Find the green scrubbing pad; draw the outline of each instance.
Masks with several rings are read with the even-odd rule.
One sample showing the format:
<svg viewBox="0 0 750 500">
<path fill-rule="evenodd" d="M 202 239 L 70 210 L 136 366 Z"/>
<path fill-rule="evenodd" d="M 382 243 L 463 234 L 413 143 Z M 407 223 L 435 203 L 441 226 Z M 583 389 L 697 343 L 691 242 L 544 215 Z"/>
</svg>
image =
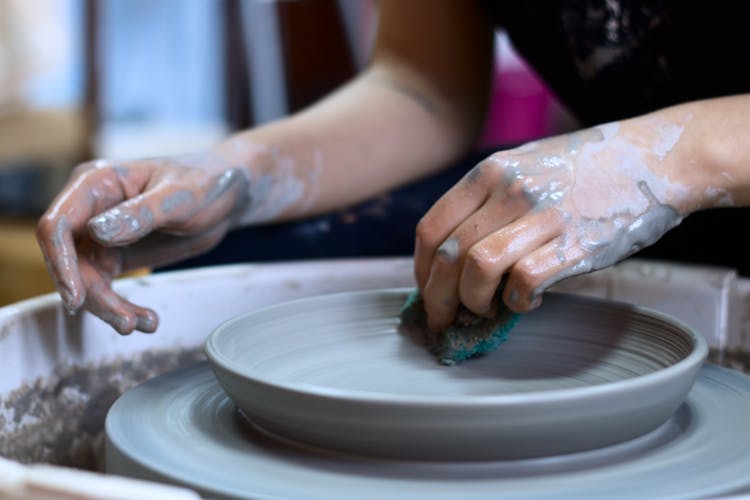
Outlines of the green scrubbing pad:
<svg viewBox="0 0 750 500">
<path fill-rule="evenodd" d="M 508 332 L 515 326 L 521 316 L 507 308 L 499 299 L 495 316 L 491 318 L 480 317 L 461 305 L 454 321 L 446 330 L 437 334 L 428 334 L 428 347 L 442 365 L 452 365 L 494 350 L 507 339 Z M 426 330 L 427 320 L 424 303 L 419 290 L 414 290 L 409 295 L 400 312 L 401 323 L 405 326 L 417 326 Z"/>
</svg>

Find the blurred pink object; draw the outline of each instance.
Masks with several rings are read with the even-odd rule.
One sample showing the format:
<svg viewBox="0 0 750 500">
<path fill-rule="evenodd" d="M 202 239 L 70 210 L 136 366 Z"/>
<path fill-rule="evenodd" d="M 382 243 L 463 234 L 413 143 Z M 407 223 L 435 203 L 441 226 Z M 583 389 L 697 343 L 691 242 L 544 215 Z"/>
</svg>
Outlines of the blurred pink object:
<svg viewBox="0 0 750 500">
<path fill-rule="evenodd" d="M 498 57 L 496 61 L 494 79 L 486 125 L 478 145 L 482 148 L 494 146 L 506 146 L 521 143 L 549 135 L 553 132 L 550 127 L 551 119 L 550 115 L 554 109 L 555 99 L 544 83 L 511 48 L 507 38 L 501 35 L 497 40 Z"/>
</svg>

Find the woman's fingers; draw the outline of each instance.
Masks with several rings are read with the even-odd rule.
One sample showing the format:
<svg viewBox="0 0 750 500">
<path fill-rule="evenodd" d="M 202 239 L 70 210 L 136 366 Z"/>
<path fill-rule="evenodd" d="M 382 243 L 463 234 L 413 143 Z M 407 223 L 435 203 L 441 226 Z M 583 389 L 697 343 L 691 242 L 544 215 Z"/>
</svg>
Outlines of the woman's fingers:
<svg viewBox="0 0 750 500">
<path fill-rule="evenodd" d="M 155 331 L 158 324 L 158 318 L 155 312 L 132 303 L 124 299 L 114 292 L 111 284 L 113 278 L 121 273 L 124 267 L 124 257 L 126 250 L 122 249 L 112 249 L 101 246 L 90 240 L 83 239 L 78 243 L 80 276 L 87 291 L 85 305 L 86 309 L 108 323 L 121 334 L 125 335 L 137 330 L 149 333 Z"/>
<path fill-rule="evenodd" d="M 447 327 L 452 320 L 462 300 L 460 295 L 459 284 L 466 261 L 467 254 L 481 241 L 500 227 L 510 224 L 527 209 L 525 201 L 511 193 L 500 193 L 492 197 L 478 210 L 461 223 L 438 248 L 433 259 L 428 280 L 422 291 L 429 320 L 428 325 L 432 331 L 439 331 Z"/>
<path fill-rule="evenodd" d="M 154 265 L 167 264 L 179 259 L 201 253 L 216 245 L 225 233 L 228 226 L 225 222 L 201 234 L 189 237 L 179 237 L 155 233 L 127 248 L 106 248 L 98 246 L 82 253 L 80 261 L 80 272 L 87 292 L 85 305 L 88 310 L 109 324 L 121 334 L 128 334 L 135 330 L 149 333 L 155 331 L 158 324 L 158 318 L 155 312 L 150 309 L 139 306 L 119 296 L 112 288 L 112 277 L 124 270 Z"/>
<path fill-rule="evenodd" d="M 158 319 L 154 311 L 129 302 L 113 291 L 111 283 L 121 272 L 138 267 L 162 265 L 201 253 L 215 246 L 230 227 L 233 211 L 239 211 L 248 201 L 248 179 L 240 168 L 211 168 L 170 158 L 156 158 L 118 163 L 101 160 L 84 164 L 76 168 L 67 184 L 40 219 L 37 229 L 37 238 L 52 276 L 67 308 L 73 312 L 83 306 L 124 334 L 137 330 L 151 332 L 156 329 Z"/>
<path fill-rule="evenodd" d="M 122 246 L 132 244 L 159 228 L 176 220 L 183 221 L 196 211 L 196 195 L 191 189 L 167 181 L 163 181 L 148 191 L 125 201 L 91 218 L 87 224 L 91 236 L 99 243 L 106 246 Z"/>
<path fill-rule="evenodd" d="M 83 261 L 81 267 L 81 275 L 89 292 L 86 299 L 86 308 L 92 313 L 113 327 L 119 333 L 123 335 L 131 334 L 135 329 L 147 333 L 153 333 L 158 325 L 158 317 L 154 311 L 134 304 L 122 298 L 112 289 L 110 280 L 87 261 Z"/>
<path fill-rule="evenodd" d="M 556 208 L 570 181 L 565 163 L 546 156 L 549 145 L 541 143 L 512 152 L 497 153 L 482 162 L 441 198 L 422 220 L 417 230 L 417 243 L 415 255 L 415 275 L 424 296 L 429 328 L 434 331 L 439 331 L 450 325 L 461 302 L 476 314 L 488 314 L 500 282 L 517 261 L 564 232 L 564 213 Z"/>
<path fill-rule="evenodd" d="M 116 206 L 88 220 L 88 229 L 96 241 L 107 246 L 121 246 L 131 244 L 158 230 L 175 234 L 195 233 L 224 219 L 236 206 L 238 200 L 247 190 L 246 177 L 237 169 L 229 169 L 221 174 L 211 177 L 207 180 L 195 178 L 188 182 L 177 182 L 169 178 L 162 179 L 147 191 Z"/>
<path fill-rule="evenodd" d="M 489 313 L 492 309 L 497 289 L 503 277 L 516 263 L 546 244 L 559 235 L 563 224 L 562 216 L 555 209 L 541 212 L 533 212 L 490 234 L 470 248 L 463 264 L 458 288 L 461 303 L 475 313 L 481 315 Z M 507 305 L 512 309 L 518 308 L 508 300 Z"/>
<path fill-rule="evenodd" d="M 528 213 L 512 221 L 504 221 L 500 213 L 509 218 L 519 212 L 508 210 L 507 204 L 504 212 L 484 207 L 463 223 L 448 239 L 457 250 L 460 246 L 468 249 L 452 262 L 441 257 L 441 250 L 435 257 L 430 277 L 423 292 L 430 331 L 441 331 L 448 327 L 455 316 L 460 303 L 476 314 L 485 315 L 491 312 L 498 287 L 506 274 L 508 275 L 504 290 L 503 300 L 509 308 L 517 312 L 526 312 L 538 306 L 541 301 L 541 292 L 555 282 L 572 274 L 570 269 L 581 269 L 575 273 L 588 271 L 575 265 L 584 260 L 585 255 L 579 246 L 565 247 L 565 239 L 561 234 L 565 223 L 564 216 L 555 210 L 550 210 Z M 476 234 L 477 228 L 482 228 L 481 219 L 489 219 L 489 213 L 496 214 L 494 221 L 501 229 Z"/>
<path fill-rule="evenodd" d="M 669 202 L 685 200 L 689 187 L 670 178 L 662 163 L 666 156 L 658 152 L 666 139 L 675 140 L 666 131 L 681 128 L 674 124 L 662 124 L 654 131 L 652 118 L 646 128 L 635 126 L 633 121 L 609 123 L 576 133 L 551 138 L 492 155 L 439 201 L 424 218 L 425 223 L 418 238 L 415 274 L 425 296 L 428 323 L 432 329 L 441 329 L 453 319 L 459 301 L 478 314 L 487 311 L 497 287 L 506 274 L 503 300 L 512 309 L 520 313 L 538 307 L 545 289 L 564 278 L 612 265 L 655 241 L 681 221 L 682 214 Z M 473 234 L 482 240 L 472 241 L 472 218 L 486 210 L 495 225 L 488 234 Z M 519 214 L 508 200 L 525 200 Z M 490 201 L 499 196 L 504 202 L 489 209 Z"/>
<path fill-rule="evenodd" d="M 53 279 L 67 308 L 75 311 L 85 303 L 86 289 L 80 275 L 78 264 L 78 253 L 76 247 L 76 236 L 82 233 L 89 218 L 100 210 L 122 199 L 121 185 L 114 170 L 89 166 L 77 168 L 70 180 L 40 219 L 36 229 L 37 240 Z"/>
<path fill-rule="evenodd" d="M 420 289 L 424 290 L 434 265 L 442 265 L 443 261 L 450 260 L 453 255 L 454 243 L 450 242 L 443 246 L 451 234 L 463 221 L 469 217 L 483 205 L 488 196 L 489 190 L 487 184 L 479 182 L 479 177 L 486 174 L 487 167 L 486 163 L 482 162 L 472 169 L 467 175 L 440 198 L 420 221 L 417 225 L 414 258 L 415 278 Z"/>
<path fill-rule="evenodd" d="M 592 270 L 590 263 L 590 254 L 577 244 L 571 244 L 565 237 L 561 236 L 518 260 L 511 268 L 504 289 L 503 300 L 512 309 L 517 312 L 527 312 L 538 307 L 541 303 L 544 290 L 561 280 L 568 277 L 588 272 Z"/>
<path fill-rule="evenodd" d="M 165 213 L 164 221 L 156 227 L 163 232 L 176 235 L 194 235 L 223 224 L 226 222 L 228 226 L 232 217 L 241 213 L 249 202 L 249 181 L 247 175 L 239 168 L 230 168 L 217 175 L 211 177 L 206 181 L 201 182 L 201 188 L 195 197 L 198 201 L 193 211 L 174 214 L 170 220 Z M 164 204 L 159 208 L 165 209 Z"/>
</svg>

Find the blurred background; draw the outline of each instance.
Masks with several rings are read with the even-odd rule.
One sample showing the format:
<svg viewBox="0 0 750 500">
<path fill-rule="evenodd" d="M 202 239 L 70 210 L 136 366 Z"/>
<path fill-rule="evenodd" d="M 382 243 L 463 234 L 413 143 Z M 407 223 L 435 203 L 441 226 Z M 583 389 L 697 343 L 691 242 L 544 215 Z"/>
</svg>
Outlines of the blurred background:
<svg viewBox="0 0 750 500">
<path fill-rule="evenodd" d="M 356 74 L 367 62 L 377 22 L 377 0 L 0 0 L 0 306 L 54 290 L 34 237 L 34 225 L 77 163 L 99 157 L 128 158 L 189 152 L 211 144 L 232 131 L 272 120 L 304 107 Z M 502 31 L 497 34 L 496 77 L 487 125 L 477 147 L 512 144 L 571 129 L 576 124 L 515 52 Z"/>
</svg>

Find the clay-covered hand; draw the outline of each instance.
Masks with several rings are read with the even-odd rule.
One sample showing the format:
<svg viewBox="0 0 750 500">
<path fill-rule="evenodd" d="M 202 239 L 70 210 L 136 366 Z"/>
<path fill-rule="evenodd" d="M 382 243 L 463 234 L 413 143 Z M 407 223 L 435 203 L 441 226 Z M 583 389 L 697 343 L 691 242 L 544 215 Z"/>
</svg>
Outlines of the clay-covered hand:
<svg viewBox="0 0 750 500">
<path fill-rule="evenodd" d="M 233 218 L 247 202 L 248 183 L 246 174 L 240 169 L 228 167 L 221 159 L 208 153 L 181 157 L 137 160 L 120 162 L 100 160 L 78 165 L 68 182 L 39 221 L 37 228 L 37 238 L 52 276 L 66 308 L 72 312 L 84 307 L 111 325 L 122 335 L 134 331 L 153 332 L 157 327 L 158 319 L 155 311 L 133 304 L 112 290 L 112 280 L 123 272 L 147 266 L 161 265 L 201 253 L 218 243 L 230 227 Z"/>
<path fill-rule="evenodd" d="M 561 279 L 611 265 L 655 241 L 684 218 L 683 201 L 691 196 L 691 189 L 670 175 L 667 159 L 684 129 L 679 123 L 661 123 L 653 120 L 647 123 L 617 122 L 530 143 L 515 149 L 496 153 L 480 163 L 452 188 L 431 208 L 418 225 L 415 248 L 415 275 L 425 300 L 430 329 L 439 332 L 451 322 L 460 302 L 480 316 L 491 310 L 491 301 L 501 281 L 505 278 L 503 300 L 514 311 L 525 312 L 538 307 L 543 290 Z"/>
</svg>

